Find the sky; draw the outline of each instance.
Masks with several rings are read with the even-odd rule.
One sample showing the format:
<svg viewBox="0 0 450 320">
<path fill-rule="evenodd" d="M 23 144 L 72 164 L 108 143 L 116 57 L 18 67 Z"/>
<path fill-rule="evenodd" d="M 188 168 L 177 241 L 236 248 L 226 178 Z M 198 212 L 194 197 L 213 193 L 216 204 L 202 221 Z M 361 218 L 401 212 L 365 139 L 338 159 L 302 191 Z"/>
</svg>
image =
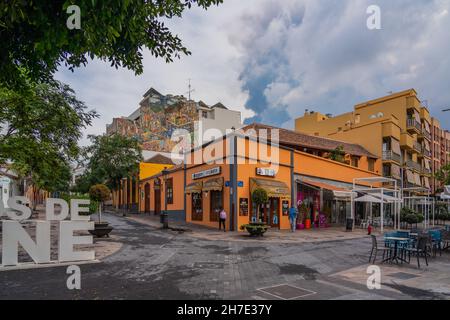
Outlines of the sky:
<svg viewBox="0 0 450 320">
<path fill-rule="evenodd" d="M 434 117 L 440 120 L 442 127 L 450 129 L 450 112 L 444 114 L 441 110 L 450 107 L 450 0 L 399 0 L 393 1 L 353 0 L 225 0 L 222 5 L 205 10 L 195 8 L 185 12 L 182 18 L 171 19 L 168 24 L 174 34 L 178 34 L 192 54 L 168 64 L 144 51 L 144 73 L 139 76 L 125 69 L 116 70 L 107 63 L 95 60 L 73 72 L 61 68 L 55 76 L 75 89 L 78 98 L 101 115 L 84 134 L 103 134 L 107 123 L 111 123 L 113 117 L 127 116 L 137 108 L 143 94 L 151 87 L 164 94 L 187 94 L 189 78 L 195 91 L 191 94 L 194 100 L 201 100 L 211 105 L 219 101 L 231 109 L 241 111 L 245 123 L 259 122 L 292 129 L 295 117 L 303 116 L 305 109 L 334 114 L 352 111 L 354 104 L 414 87 Z M 366 22 L 369 16 L 366 11 L 370 5 L 378 5 L 381 10 L 381 30 L 368 30 Z M 87 144 L 86 137 L 80 143 Z"/>
</svg>

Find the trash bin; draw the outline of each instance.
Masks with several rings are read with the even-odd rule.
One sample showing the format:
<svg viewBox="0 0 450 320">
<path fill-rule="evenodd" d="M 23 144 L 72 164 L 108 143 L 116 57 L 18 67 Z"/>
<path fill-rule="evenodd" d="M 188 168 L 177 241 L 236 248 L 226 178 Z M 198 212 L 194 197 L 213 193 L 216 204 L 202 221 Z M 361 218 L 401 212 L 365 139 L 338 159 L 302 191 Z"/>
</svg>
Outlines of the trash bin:
<svg viewBox="0 0 450 320">
<path fill-rule="evenodd" d="M 351 218 L 347 218 L 346 223 L 346 231 L 353 231 L 353 219 Z"/>
<path fill-rule="evenodd" d="M 166 212 L 162 212 L 160 216 L 160 221 L 163 225 L 164 230 L 165 229 L 168 229 L 168 213 Z"/>
</svg>

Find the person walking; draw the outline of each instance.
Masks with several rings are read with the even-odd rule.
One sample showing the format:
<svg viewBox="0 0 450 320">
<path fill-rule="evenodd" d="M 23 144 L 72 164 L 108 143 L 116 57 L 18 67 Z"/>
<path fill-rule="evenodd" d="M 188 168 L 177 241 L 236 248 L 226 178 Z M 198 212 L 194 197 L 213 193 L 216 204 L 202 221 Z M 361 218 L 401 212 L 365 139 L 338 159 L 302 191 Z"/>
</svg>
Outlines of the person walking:
<svg viewBox="0 0 450 320">
<path fill-rule="evenodd" d="M 292 205 L 289 211 L 289 218 L 291 226 L 291 232 L 295 232 L 296 228 L 297 216 L 298 212 L 297 208 Z"/>
<path fill-rule="evenodd" d="M 224 232 L 226 232 L 226 221 L 227 215 L 223 207 L 220 208 L 219 219 L 219 230 L 221 230 L 222 223 L 223 225 Z"/>
</svg>

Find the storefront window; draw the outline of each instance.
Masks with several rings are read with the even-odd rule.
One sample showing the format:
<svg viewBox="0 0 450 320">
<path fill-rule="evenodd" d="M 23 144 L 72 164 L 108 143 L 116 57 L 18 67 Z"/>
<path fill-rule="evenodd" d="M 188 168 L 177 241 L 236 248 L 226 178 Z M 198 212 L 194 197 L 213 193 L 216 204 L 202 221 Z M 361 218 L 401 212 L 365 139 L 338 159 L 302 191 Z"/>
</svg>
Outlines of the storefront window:
<svg viewBox="0 0 450 320">
<path fill-rule="evenodd" d="M 219 216 L 220 210 L 223 206 L 223 192 L 221 191 L 211 191 L 210 194 L 210 221 L 219 221 Z"/>
<path fill-rule="evenodd" d="M 202 221 L 203 219 L 202 197 L 202 193 L 192 193 L 191 198 L 192 196 L 192 220 L 197 221 Z"/>
</svg>

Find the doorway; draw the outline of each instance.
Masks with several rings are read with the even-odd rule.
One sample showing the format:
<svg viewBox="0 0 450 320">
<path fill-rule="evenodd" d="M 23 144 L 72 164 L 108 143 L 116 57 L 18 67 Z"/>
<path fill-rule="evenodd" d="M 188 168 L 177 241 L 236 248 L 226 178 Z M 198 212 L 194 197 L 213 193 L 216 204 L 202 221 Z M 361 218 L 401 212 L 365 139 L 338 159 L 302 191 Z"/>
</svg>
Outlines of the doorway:
<svg viewBox="0 0 450 320">
<path fill-rule="evenodd" d="M 150 185 L 148 182 L 146 185 L 145 183 L 144 193 L 145 213 L 149 213 L 150 211 Z"/>
<path fill-rule="evenodd" d="M 268 224 L 272 227 L 277 228 L 279 228 L 280 222 L 280 199 L 278 198 L 269 198 L 269 216 L 270 220 Z"/>
<path fill-rule="evenodd" d="M 160 215 L 161 213 L 161 191 L 160 186 L 156 186 L 155 184 L 154 197 L 155 208 L 154 215 Z"/>
</svg>

